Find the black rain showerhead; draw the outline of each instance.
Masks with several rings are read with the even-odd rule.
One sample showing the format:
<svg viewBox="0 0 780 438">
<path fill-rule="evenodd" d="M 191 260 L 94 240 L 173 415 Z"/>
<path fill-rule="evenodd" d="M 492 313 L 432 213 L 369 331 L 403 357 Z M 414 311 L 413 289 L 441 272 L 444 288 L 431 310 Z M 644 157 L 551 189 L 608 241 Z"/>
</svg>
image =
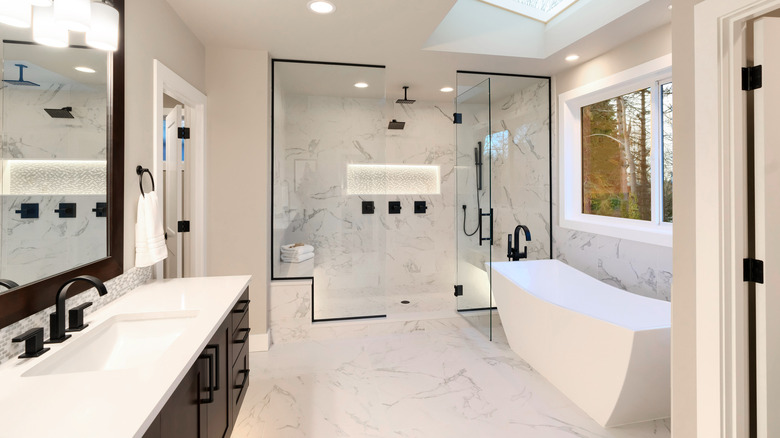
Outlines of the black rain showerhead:
<svg viewBox="0 0 780 438">
<path fill-rule="evenodd" d="M 15 64 L 19 69 L 19 80 L 4 80 L 2 81 L 13 85 L 28 86 L 41 86 L 38 84 L 30 81 L 24 80 L 23 75 L 23 70 L 29 67 L 23 64 Z"/>
<path fill-rule="evenodd" d="M 45 108 L 44 110 L 53 118 L 67 118 L 72 119 L 75 117 L 71 113 L 73 107 L 64 107 L 60 109 L 53 109 Z"/>
<path fill-rule="evenodd" d="M 388 129 L 393 130 L 403 130 L 405 125 L 405 122 L 399 122 L 395 119 L 393 119 L 390 123 L 389 121 Z"/>
<path fill-rule="evenodd" d="M 399 99 L 395 102 L 398 104 L 412 104 L 416 102 L 416 100 L 411 100 L 407 99 L 407 91 L 409 87 L 407 86 L 403 86 L 404 92 L 404 97 L 403 99 Z"/>
</svg>

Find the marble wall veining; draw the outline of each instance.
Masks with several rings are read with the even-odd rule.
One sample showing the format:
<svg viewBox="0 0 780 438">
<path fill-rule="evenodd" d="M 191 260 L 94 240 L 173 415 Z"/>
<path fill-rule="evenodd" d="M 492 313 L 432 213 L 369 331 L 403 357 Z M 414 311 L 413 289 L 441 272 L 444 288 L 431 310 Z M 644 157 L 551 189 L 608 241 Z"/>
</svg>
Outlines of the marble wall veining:
<svg viewBox="0 0 780 438">
<path fill-rule="evenodd" d="M 360 316 L 386 313 L 388 301 L 407 299 L 418 310 L 439 310 L 452 307 L 451 290 L 454 273 L 453 211 L 454 187 L 454 147 L 452 135 L 452 105 L 418 102 L 412 106 L 387 103 L 383 100 L 277 94 L 275 114 L 284 113 L 281 117 L 275 116 L 276 143 L 274 169 L 274 257 L 278 258 L 278 245 L 301 241 L 310 243 L 316 248 L 312 274 L 315 278 L 315 315 L 317 319 L 350 316 Z M 348 195 L 347 190 L 347 164 L 378 164 L 435 165 L 440 167 L 440 194 L 394 195 L 378 194 Z M 405 130 L 387 130 L 387 124 L 391 117 L 406 122 Z M 362 201 L 374 201 L 377 210 L 371 215 L 361 214 Z M 388 215 L 388 201 L 401 201 L 402 211 L 397 215 Z M 414 201 L 426 201 L 428 209 L 425 214 L 414 214 Z M 277 261 L 275 274 L 278 278 L 283 267 Z M 423 294 L 425 303 L 420 307 Z"/>
<path fill-rule="evenodd" d="M 2 194 L 0 217 L 0 277 L 24 284 L 105 257 L 107 249 L 106 218 L 100 218 L 92 211 L 98 202 L 106 203 L 107 102 L 105 85 L 83 85 L 51 73 L 52 80 L 36 86 L 6 85 L 1 92 L 3 109 L 2 126 Z M 22 219 L 16 212 L 22 203 L 39 203 L 39 219 Z M 61 219 L 55 211 L 62 202 L 77 204 L 77 217 Z M 57 109 L 70 106 L 73 118 L 51 118 L 44 109 Z"/>
<path fill-rule="evenodd" d="M 85 315 L 88 315 L 150 280 L 152 276 L 152 267 L 133 268 L 123 274 L 105 282 L 109 294 L 100 297 L 93 288 L 66 300 L 66 307 L 71 308 L 90 301 L 94 304 L 85 310 Z M 49 338 L 49 315 L 54 312 L 54 304 L 48 308 L 22 320 L 0 329 L 0 363 L 14 359 L 24 351 L 24 343 L 11 343 L 13 338 L 35 327 L 43 327 L 45 339 Z"/>
</svg>

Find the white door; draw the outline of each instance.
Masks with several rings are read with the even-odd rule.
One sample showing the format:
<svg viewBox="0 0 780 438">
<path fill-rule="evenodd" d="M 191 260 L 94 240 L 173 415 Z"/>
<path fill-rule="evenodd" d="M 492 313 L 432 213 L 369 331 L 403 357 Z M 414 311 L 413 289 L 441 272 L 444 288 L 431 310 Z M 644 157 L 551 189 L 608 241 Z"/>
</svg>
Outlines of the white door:
<svg viewBox="0 0 780 438">
<path fill-rule="evenodd" d="M 166 243 L 168 250 L 168 256 L 165 261 L 163 274 L 164 278 L 182 278 L 183 250 L 183 240 L 178 230 L 178 224 L 183 218 L 183 199 L 182 192 L 184 167 L 182 161 L 182 140 L 178 138 L 178 129 L 181 125 L 183 112 L 181 106 L 177 105 L 165 116 L 166 135 L 164 161 L 163 169 L 164 189 L 163 203 L 164 213 L 164 224 L 167 238 Z"/>
<path fill-rule="evenodd" d="M 756 373 L 758 438 L 780 437 L 780 354 L 780 225 L 780 144 L 780 63 L 780 18 L 764 18 L 756 21 L 754 29 L 754 65 L 762 65 L 763 86 L 754 92 L 755 117 L 755 205 L 756 259 L 764 261 L 764 283 L 756 286 Z"/>
</svg>

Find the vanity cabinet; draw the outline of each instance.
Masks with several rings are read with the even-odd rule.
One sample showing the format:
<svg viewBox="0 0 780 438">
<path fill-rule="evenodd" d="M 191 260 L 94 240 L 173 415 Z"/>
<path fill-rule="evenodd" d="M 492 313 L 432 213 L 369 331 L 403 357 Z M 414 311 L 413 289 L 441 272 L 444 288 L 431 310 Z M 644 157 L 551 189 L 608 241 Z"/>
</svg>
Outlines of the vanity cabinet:
<svg viewBox="0 0 780 438">
<path fill-rule="evenodd" d="M 231 312 L 223 321 L 213 337 L 164 406 L 158 416 L 142 437 L 146 438 L 224 438 L 230 436 L 248 385 L 248 335 L 249 331 L 248 288 Z"/>
</svg>

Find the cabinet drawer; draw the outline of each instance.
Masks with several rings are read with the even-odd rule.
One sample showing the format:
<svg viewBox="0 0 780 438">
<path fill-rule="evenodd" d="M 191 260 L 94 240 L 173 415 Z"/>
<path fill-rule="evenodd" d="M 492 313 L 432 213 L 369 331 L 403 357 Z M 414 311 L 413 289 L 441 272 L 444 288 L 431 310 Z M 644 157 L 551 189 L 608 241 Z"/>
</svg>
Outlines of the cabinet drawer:
<svg viewBox="0 0 780 438">
<path fill-rule="evenodd" d="M 245 315 L 234 332 L 233 331 L 231 349 L 232 353 L 231 364 L 234 364 L 239 357 L 243 350 L 248 350 L 249 337 L 250 333 L 249 323 L 249 319 L 248 315 Z"/>
<path fill-rule="evenodd" d="M 231 312 L 232 326 L 231 333 L 235 332 L 238 328 L 242 320 L 248 314 L 250 301 L 249 300 L 249 293 L 247 288 L 243 293 L 234 307 Z"/>
<path fill-rule="evenodd" d="M 249 382 L 249 377 L 248 348 L 241 348 L 238 359 L 233 367 L 232 378 L 232 392 L 233 412 L 233 423 L 239 414 L 240 407 L 247 390 Z"/>
</svg>

